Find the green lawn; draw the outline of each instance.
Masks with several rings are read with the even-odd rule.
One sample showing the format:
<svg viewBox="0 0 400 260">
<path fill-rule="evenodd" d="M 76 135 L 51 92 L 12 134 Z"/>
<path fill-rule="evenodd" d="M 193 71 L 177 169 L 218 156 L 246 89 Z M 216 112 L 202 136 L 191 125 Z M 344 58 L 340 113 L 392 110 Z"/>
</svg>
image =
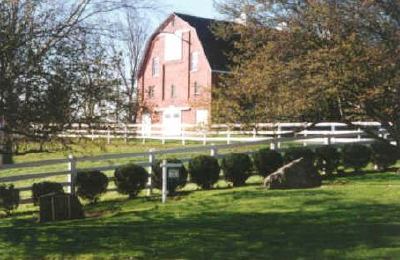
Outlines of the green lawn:
<svg viewBox="0 0 400 260">
<path fill-rule="evenodd" d="M 328 258 L 375 259 L 379 258 L 396 259 L 400 258 L 400 176 L 394 173 L 376 173 L 355 177 L 347 177 L 325 182 L 320 189 L 268 191 L 255 184 L 241 188 L 204 191 L 198 190 L 169 200 L 164 206 L 156 199 L 147 199 L 143 197 L 130 201 L 123 197 L 111 197 L 95 206 L 86 206 L 86 213 L 99 216 L 81 220 L 44 224 L 35 223 L 36 212 L 27 209 L 19 210 L 14 217 L 0 219 L 0 258 L 28 258 L 32 259 L 45 258 L 125 258 L 129 256 L 146 259 L 258 259 L 324 259 Z"/>
</svg>

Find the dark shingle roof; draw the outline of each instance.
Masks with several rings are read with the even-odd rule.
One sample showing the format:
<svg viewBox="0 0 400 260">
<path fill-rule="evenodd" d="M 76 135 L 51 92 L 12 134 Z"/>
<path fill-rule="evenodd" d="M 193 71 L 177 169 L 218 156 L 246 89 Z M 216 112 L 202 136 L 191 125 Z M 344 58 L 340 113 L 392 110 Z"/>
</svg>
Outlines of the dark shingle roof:
<svg viewBox="0 0 400 260">
<path fill-rule="evenodd" d="M 221 24 L 228 24 L 229 22 L 224 21 L 220 21 L 212 19 L 198 17 L 180 13 L 175 13 L 175 15 L 179 17 L 191 25 L 195 29 L 204 49 L 205 54 L 210 64 L 212 70 L 229 71 L 229 60 L 226 54 L 232 49 L 232 43 L 224 40 L 216 36 L 213 32 L 212 27 Z"/>
</svg>

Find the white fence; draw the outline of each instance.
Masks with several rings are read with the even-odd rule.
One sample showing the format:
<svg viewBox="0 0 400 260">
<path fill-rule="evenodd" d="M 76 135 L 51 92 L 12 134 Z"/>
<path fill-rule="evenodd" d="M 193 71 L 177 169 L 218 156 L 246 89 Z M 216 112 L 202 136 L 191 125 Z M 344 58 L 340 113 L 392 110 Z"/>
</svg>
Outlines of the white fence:
<svg viewBox="0 0 400 260">
<path fill-rule="evenodd" d="M 14 183 L 22 181 L 60 176 L 66 176 L 66 181 L 61 184 L 67 188 L 68 192 L 73 192 L 75 188 L 75 181 L 78 170 L 95 170 L 106 171 L 113 170 L 121 165 L 113 165 L 85 168 L 78 167 L 80 162 L 96 162 L 120 159 L 140 159 L 135 163 L 147 168 L 149 173 L 149 177 L 148 184 L 149 194 L 151 194 L 151 189 L 152 165 L 155 161 L 157 157 L 173 154 L 179 154 L 178 158 L 185 162 L 189 162 L 192 158 L 183 156 L 192 153 L 207 153 L 217 158 L 222 158 L 234 148 L 248 148 L 245 152 L 249 154 L 253 153 L 255 149 L 250 147 L 260 145 L 270 145 L 271 149 L 280 149 L 281 144 L 289 142 L 302 142 L 304 146 L 310 143 L 315 145 L 328 144 L 332 144 L 339 145 L 348 142 L 371 143 L 373 140 L 361 137 L 360 132 L 334 134 L 330 131 L 321 135 L 311 135 L 307 132 L 303 133 L 303 137 L 278 137 L 278 135 L 260 140 L 253 140 L 249 142 L 238 142 L 238 143 L 203 146 L 187 147 L 170 149 L 156 150 L 151 150 L 147 152 L 135 153 L 110 154 L 88 157 L 75 158 L 72 155 L 65 159 L 57 159 L 34 162 L 21 163 L 9 165 L 0 165 L 0 176 L 2 171 L 8 169 L 20 169 L 65 164 L 65 170 L 3 177 L 0 178 L 0 183 Z M 32 183 L 27 186 L 21 187 L 16 187 L 21 191 L 30 191 Z M 33 199 L 24 199 L 20 203 L 31 203 Z M 226 153 L 221 153 L 220 150 L 227 150 Z M 110 180 L 114 179 L 111 176 Z"/>
<path fill-rule="evenodd" d="M 148 125 L 134 124 L 119 125 L 115 124 L 103 125 L 95 129 L 85 125 L 74 125 L 69 129 L 60 134 L 59 137 L 73 138 L 104 139 L 109 143 L 114 139 L 121 139 L 127 142 L 131 139 L 141 139 L 144 143 L 148 140 L 160 140 L 163 144 L 169 140 L 180 141 L 184 146 L 188 141 L 197 142 L 201 142 L 204 146 L 208 143 L 224 142 L 228 144 L 235 142 L 244 142 L 268 140 L 275 138 L 286 137 L 305 137 L 327 135 L 334 136 L 331 142 L 352 141 L 347 138 L 351 136 L 358 139 L 365 137 L 365 132 L 361 129 L 366 127 L 387 139 L 389 136 L 386 130 L 382 128 L 380 122 L 353 122 L 353 128 L 343 123 L 328 122 L 320 123 L 314 125 L 306 122 L 299 123 L 263 123 L 257 124 L 255 128 L 250 130 L 244 126 L 239 124 L 228 125 L 224 124 L 216 124 L 209 126 L 190 125 L 186 124 L 182 125 L 181 130 L 175 135 L 164 135 L 163 125 L 159 124 Z"/>
</svg>

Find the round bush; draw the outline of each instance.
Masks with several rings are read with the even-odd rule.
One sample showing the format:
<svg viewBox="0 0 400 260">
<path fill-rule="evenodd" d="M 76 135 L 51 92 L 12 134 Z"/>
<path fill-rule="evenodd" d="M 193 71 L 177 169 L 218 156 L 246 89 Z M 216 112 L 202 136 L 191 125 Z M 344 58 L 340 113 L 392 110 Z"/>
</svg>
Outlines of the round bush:
<svg viewBox="0 0 400 260">
<path fill-rule="evenodd" d="M 304 147 L 291 147 L 293 148 L 289 148 L 285 153 L 284 157 L 284 161 L 285 163 L 289 163 L 300 158 L 303 158 L 304 161 L 308 163 L 313 164 L 314 162 L 315 155 L 313 151 L 311 149 Z"/>
<path fill-rule="evenodd" d="M 182 164 L 182 166 L 179 171 L 179 178 L 173 180 L 169 180 L 167 188 L 170 195 L 171 194 L 175 193 L 177 188 L 185 186 L 187 182 L 188 173 L 181 160 L 173 158 L 169 158 L 168 160 L 167 158 L 167 163 L 178 164 Z M 152 183 L 154 187 L 161 190 L 162 188 L 162 170 L 161 166 L 162 162 L 161 160 L 157 160 L 152 166 L 153 175 L 152 178 Z"/>
<path fill-rule="evenodd" d="M 148 178 L 148 174 L 146 170 L 141 166 L 133 164 L 128 164 L 117 168 L 114 173 L 115 181 L 117 188 L 118 192 L 124 194 L 128 194 L 130 199 L 136 197 L 139 192 L 145 188 Z"/>
<path fill-rule="evenodd" d="M 344 146 L 342 155 L 343 157 L 343 163 L 345 167 L 353 168 L 356 172 L 360 171 L 363 167 L 367 166 L 367 165 L 370 161 L 371 155 L 371 151 L 369 147 L 363 145 L 357 144 L 350 144 Z"/>
<path fill-rule="evenodd" d="M 76 181 L 77 193 L 78 196 L 84 199 L 86 199 L 93 203 L 97 202 L 101 194 L 106 193 L 109 181 L 106 175 L 99 171 L 81 171 L 83 172 L 78 172 Z"/>
<path fill-rule="evenodd" d="M 224 157 L 221 164 L 221 167 L 224 173 L 225 179 L 233 183 L 233 186 L 241 186 L 245 184 L 245 182 L 251 174 L 252 167 L 252 163 L 249 156 L 247 154 L 237 153 L 233 153 Z"/>
<path fill-rule="evenodd" d="M 399 151 L 396 146 L 380 141 L 382 142 L 376 142 L 371 145 L 372 154 L 371 159 L 373 163 L 377 165 L 379 170 L 384 170 L 388 168 L 389 166 L 394 165 L 397 161 L 399 157 Z"/>
<path fill-rule="evenodd" d="M 34 205 L 38 205 L 39 199 L 39 197 L 48 194 L 53 193 L 57 194 L 61 193 L 65 193 L 64 192 L 62 184 L 54 182 L 43 182 L 39 183 L 34 183 L 32 187 L 32 196 Z"/>
<path fill-rule="evenodd" d="M 11 211 L 15 209 L 19 206 L 20 199 L 19 190 L 15 189 L 13 185 L 5 186 L 7 185 L 0 185 L 0 208 L 4 210 L 7 215 L 10 215 Z"/>
<path fill-rule="evenodd" d="M 265 148 L 266 149 L 261 149 L 259 150 L 253 155 L 254 165 L 259 175 L 266 177 L 267 176 L 279 169 L 279 168 L 283 166 L 283 158 L 281 154 L 279 152 Z"/>
<path fill-rule="evenodd" d="M 332 175 L 334 171 L 335 172 L 336 172 L 338 167 L 340 164 L 340 154 L 336 147 L 330 146 L 324 146 L 316 148 L 315 152 L 316 162 L 316 166 L 319 171 L 323 171 L 327 175 Z"/>
<path fill-rule="evenodd" d="M 189 164 L 189 170 L 192 181 L 204 189 L 209 189 L 218 181 L 220 172 L 220 167 L 217 159 L 211 156 L 201 155 L 192 159 Z"/>
</svg>

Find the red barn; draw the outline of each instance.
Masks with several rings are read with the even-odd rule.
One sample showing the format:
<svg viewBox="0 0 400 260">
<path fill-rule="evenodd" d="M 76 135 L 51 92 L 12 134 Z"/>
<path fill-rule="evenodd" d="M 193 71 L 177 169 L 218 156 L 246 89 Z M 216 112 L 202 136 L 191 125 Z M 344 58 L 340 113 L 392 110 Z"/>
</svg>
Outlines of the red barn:
<svg viewBox="0 0 400 260">
<path fill-rule="evenodd" d="M 180 134 L 182 124 L 206 124 L 210 122 L 211 118 L 212 87 L 216 85 L 217 76 L 228 72 L 228 62 L 225 54 L 231 44 L 213 35 L 212 28 L 215 23 L 220 23 L 219 21 L 177 13 L 173 13 L 164 21 L 152 35 L 147 45 L 138 75 L 138 93 L 142 106 L 140 116 L 142 123 L 148 124 L 153 123 L 162 123 L 164 134 L 169 135 Z"/>
</svg>

